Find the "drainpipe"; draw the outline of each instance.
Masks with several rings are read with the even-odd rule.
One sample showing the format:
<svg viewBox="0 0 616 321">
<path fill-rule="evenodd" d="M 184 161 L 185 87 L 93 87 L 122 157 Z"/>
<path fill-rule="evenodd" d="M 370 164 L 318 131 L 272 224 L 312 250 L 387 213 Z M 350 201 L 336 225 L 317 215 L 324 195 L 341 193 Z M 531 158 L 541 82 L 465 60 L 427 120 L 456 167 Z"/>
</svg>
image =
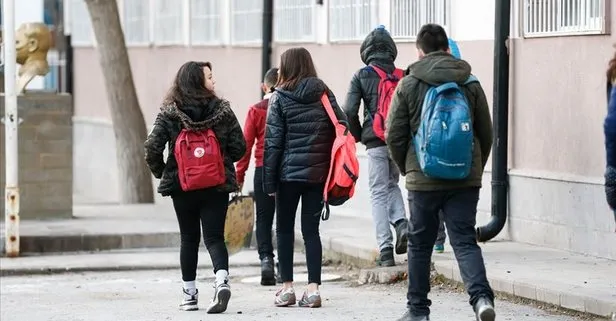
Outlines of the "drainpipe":
<svg viewBox="0 0 616 321">
<path fill-rule="evenodd" d="M 263 80 L 266 73 L 271 67 L 272 40 L 273 36 L 273 0 L 263 0 L 263 11 L 262 34 L 262 70 L 260 82 Z M 264 94 L 261 90 L 260 93 L 262 98 Z"/>
<path fill-rule="evenodd" d="M 478 242 L 485 242 L 495 237 L 503 228 L 507 219 L 508 175 L 507 171 L 508 155 L 508 110 L 509 88 L 509 59 L 508 44 L 510 33 L 510 20 L 511 0 L 496 1 L 495 10 L 495 17 L 494 68 L 493 117 L 494 133 L 492 167 L 492 190 L 491 219 L 487 225 L 476 228 Z"/>
</svg>

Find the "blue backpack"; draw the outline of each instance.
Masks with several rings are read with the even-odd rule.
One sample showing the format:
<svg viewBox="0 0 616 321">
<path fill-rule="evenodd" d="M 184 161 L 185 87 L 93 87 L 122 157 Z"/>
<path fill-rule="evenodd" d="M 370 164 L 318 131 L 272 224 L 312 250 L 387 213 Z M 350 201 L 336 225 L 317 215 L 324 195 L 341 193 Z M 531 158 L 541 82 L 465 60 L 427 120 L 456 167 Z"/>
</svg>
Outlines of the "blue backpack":
<svg viewBox="0 0 616 321">
<path fill-rule="evenodd" d="M 449 82 L 436 87 L 432 87 L 428 90 L 423 103 L 419 128 L 413 139 L 415 151 L 422 171 L 426 176 L 439 179 L 456 180 L 465 179 L 470 173 L 473 158 L 474 138 L 471 111 L 467 98 L 456 82 Z M 471 75 L 463 85 L 479 81 L 476 77 Z"/>
</svg>

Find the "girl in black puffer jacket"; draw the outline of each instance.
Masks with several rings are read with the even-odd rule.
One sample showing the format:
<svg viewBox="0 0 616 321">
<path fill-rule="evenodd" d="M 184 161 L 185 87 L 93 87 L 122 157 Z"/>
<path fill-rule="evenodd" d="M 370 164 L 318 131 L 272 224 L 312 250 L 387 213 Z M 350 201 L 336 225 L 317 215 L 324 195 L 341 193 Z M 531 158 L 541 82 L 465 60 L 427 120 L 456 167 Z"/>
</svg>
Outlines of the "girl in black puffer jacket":
<svg viewBox="0 0 616 321">
<path fill-rule="evenodd" d="M 276 195 L 277 237 L 280 274 L 284 285 L 276 294 L 275 306 L 288 306 L 297 303 L 293 287 L 293 267 L 294 227 L 296 212 L 301 197 L 302 202 L 301 215 L 301 226 L 306 252 L 309 285 L 299 302 L 299 306 L 312 307 L 321 307 L 320 295 L 322 248 L 319 232 L 320 214 L 323 204 L 323 192 L 330 165 L 331 151 L 335 136 L 334 128 L 320 100 L 323 94 L 327 94 L 338 119 L 346 121 L 346 117 L 337 104 L 335 97 L 322 80 L 318 79 L 310 53 L 305 48 L 293 48 L 284 52 L 281 57 L 278 80 L 274 93 L 270 98 L 266 126 L 264 153 L 264 191 L 271 195 Z"/>
<path fill-rule="evenodd" d="M 242 130 L 228 101 L 216 97 L 214 90 L 214 80 L 212 74 L 212 65 L 208 62 L 199 62 L 189 61 L 181 67 L 145 142 L 146 161 L 153 175 L 161 181 L 158 190 L 163 196 L 171 196 L 178 221 L 181 235 L 180 261 L 183 283 L 183 298 L 180 308 L 189 311 L 198 309 L 198 293 L 195 282 L 201 233 L 202 227 L 204 240 L 213 264 L 215 276 L 215 294 L 207 309 L 207 313 L 220 313 L 226 310 L 231 293 L 228 281 L 229 258 L 224 239 L 224 231 L 229 197 L 229 193 L 238 189 L 233 163 L 237 161 L 244 155 L 246 146 Z M 193 131 L 212 130 L 217 138 L 223 157 L 224 170 L 226 178 L 224 183 L 214 187 L 185 191 L 181 187 L 178 169 L 178 161 L 174 155 L 175 142 L 182 129 Z M 167 145 L 169 152 L 165 162 L 164 151 Z M 200 157 L 195 148 L 195 157 Z"/>
</svg>

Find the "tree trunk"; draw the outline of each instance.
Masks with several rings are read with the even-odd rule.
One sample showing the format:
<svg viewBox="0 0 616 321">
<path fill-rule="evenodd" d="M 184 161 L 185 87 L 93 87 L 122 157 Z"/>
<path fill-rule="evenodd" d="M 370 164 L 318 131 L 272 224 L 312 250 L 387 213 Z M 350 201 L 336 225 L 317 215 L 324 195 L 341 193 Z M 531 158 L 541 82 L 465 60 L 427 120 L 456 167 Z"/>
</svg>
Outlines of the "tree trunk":
<svg viewBox="0 0 616 321">
<path fill-rule="evenodd" d="M 85 0 L 92 23 L 99 59 L 103 74 L 116 141 L 117 161 L 119 169 L 120 199 L 122 204 L 145 203 L 153 203 L 154 199 L 151 175 L 146 165 L 143 144 L 146 138 L 147 132 L 143 114 L 140 107 L 134 84 L 125 42 L 123 31 L 121 27 L 117 2 L 116 0 Z"/>
</svg>

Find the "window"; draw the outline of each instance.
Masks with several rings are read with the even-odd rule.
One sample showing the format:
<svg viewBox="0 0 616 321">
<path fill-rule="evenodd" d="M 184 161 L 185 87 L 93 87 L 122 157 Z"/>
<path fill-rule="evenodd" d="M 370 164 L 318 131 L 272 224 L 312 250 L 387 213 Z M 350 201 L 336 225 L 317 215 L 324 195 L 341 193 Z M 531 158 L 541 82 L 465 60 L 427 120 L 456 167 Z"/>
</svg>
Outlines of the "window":
<svg viewBox="0 0 616 321">
<path fill-rule="evenodd" d="M 184 43 L 183 32 L 183 7 L 186 1 L 155 0 L 154 7 L 154 42 L 158 45 L 175 45 Z"/>
<path fill-rule="evenodd" d="M 233 0 L 231 10 L 231 40 L 232 44 L 260 44 L 262 39 L 262 22 L 263 0 Z"/>
<path fill-rule="evenodd" d="M 316 1 L 312 0 L 279 0 L 275 2 L 274 16 L 275 18 L 274 22 L 275 26 L 274 39 L 278 42 L 312 42 L 316 41 L 315 24 L 315 17 Z"/>
<path fill-rule="evenodd" d="M 72 0 L 70 4 L 71 6 L 71 42 L 73 46 L 92 46 L 95 42 L 89 13 L 86 4 L 84 0 Z"/>
<path fill-rule="evenodd" d="M 191 44 L 196 45 L 222 44 L 222 30 L 221 26 L 223 22 L 222 16 L 223 8 L 222 8 L 224 0 L 190 0 L 191 38 Z"/>
<path fill-rule="evenodd" d="M 384 0 L 330 0 L 329 5 L 329 38 L 331 42 L 344 41 L 352 41 L 363 40 L 370 31 L 377 26 L 378 12 L 378 2 Z"/>
<path fill-rule="evenodd" d="M 391 23 L 391 33 L 393 38 L 411 40 L 415 39 L 420 29 L 424 24 L 431 23 L 435 23 L 441 25 L 447 30 L 450 7 L 447 0 L 416 0 L 412 1 L 404 0 L 391 0 L 391 11 L 390 15 Z"/>
<path fill-rule="evenodd" d="M 150 42 L 150 28 L 149 0 L 124 0 L 123 15 L 123 28 L 127 45 L 148 45 Z"/>
<path fill-rule="evenodd" d="M 525 10 L 523 11 L 524 17 L 524 37 L 568 35 L 585 34 L 602 34 L 606 32 L 606 0 L 524 0 Z"/>
</svg>

